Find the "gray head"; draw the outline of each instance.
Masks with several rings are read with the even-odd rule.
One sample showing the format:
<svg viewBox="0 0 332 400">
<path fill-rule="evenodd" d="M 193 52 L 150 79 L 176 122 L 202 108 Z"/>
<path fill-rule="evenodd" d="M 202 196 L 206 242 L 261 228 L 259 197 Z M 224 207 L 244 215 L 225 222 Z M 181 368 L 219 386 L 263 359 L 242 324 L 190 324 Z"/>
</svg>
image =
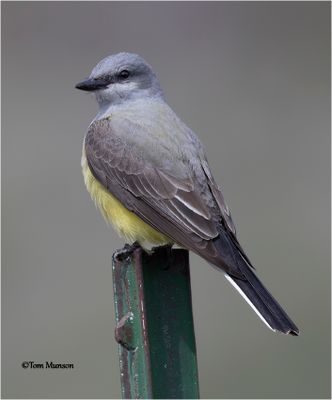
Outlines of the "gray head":
<svg viewBox="0 0 332 400">
<path fill-rule="evenodd" d="M 111 104 L 118 104 L 124 101 L 133 100 L 146 97 L 162 97 L 162 93 L 159 82 L 156 76 L 149 65 L 137 54 L 123 52 L 109 56 L 100 61 L 93 69 L 88 79 L 77 84 L 76 88 L 94 93 L 98 102 L 101 107 Z"/>
</svg>

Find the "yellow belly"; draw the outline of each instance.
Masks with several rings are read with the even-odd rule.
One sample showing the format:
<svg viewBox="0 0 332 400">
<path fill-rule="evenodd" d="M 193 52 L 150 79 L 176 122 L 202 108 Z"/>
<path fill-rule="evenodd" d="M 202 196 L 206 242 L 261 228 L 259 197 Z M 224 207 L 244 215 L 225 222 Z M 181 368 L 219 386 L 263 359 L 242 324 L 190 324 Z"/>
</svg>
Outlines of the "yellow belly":
<svg viewBox="0 0 332 400">
<path fill-rule="evenodd" d="M 139 242 L 144 248 L 150 248 L 153 246 L 158 246 L 173 243 L 170 239 L 150 226 L 132 212 L 125 207 L 102 185 L 95 179 L 90 170 L 83 149 L 82 159 L 81 163 L 85 184 L 89 193 L 101 212 L 107 222 L 112 224 L 119 236 L 125 239 L 127 243 Z"/>
</svg>

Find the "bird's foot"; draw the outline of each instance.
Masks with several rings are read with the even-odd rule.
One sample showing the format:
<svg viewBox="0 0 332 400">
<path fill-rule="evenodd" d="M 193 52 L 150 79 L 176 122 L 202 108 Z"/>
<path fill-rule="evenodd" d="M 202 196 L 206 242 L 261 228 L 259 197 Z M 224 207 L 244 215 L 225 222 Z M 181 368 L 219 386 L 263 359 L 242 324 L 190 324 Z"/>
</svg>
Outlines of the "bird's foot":
<svg viewBox="0 0 332 400">
<path fill-rule="evenodd" d="M 167 244 L 165 245 L 154 247 L 151 249 L 152 253 L 162 253 L 164 256 L 165 263 L 165 267 L 162 269 L 169 269 L 170 265 L 172 261 L 172 248 L 173 244 Z"/>
<path fill-rule="evenodd" d="M 133 244 L 125 244 L 125 246 L 121 249 L 116 250 L 113 255 L 113 260 L 116 261 L 114 260 L 122 261 L 132 255 L 133 253 L 136 249 L 141 247 L 138 242 L 134 242 Z"/>
</svg>

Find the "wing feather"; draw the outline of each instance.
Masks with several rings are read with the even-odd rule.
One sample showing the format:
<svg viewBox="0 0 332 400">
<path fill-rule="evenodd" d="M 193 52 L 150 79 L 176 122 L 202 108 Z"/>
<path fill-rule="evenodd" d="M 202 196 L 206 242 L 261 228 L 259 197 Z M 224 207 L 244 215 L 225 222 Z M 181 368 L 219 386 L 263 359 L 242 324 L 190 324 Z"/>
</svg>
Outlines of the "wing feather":
<svg viewBox="0 0 332 400">
<path fill-rule="evenodd" d="M 177 243 L 199 254 L 211 263 L 219 266 L 232 275 L 242 279 L 242 275 L 236 264 L 228 265 L 223 257 L 215 246 L 215 241 L 223 232 L 225 220 L 230 230 L 235 233 L 235 229 L 228 209 L 212 177 L 208 165 L 192 168 L 190 157 L 183 152 L 179 158 L 174 163 L 174 155 L 167 152 L 167 146 L 162 146 L 161 160 L 156 161 L 156 154 L 149 154 L 144 148 L 141 141 L 135 144 L 134 132 L 144 137 L 144 132 L 137 133 L 138 127 L 135 123 L 135 129 L 126 121 L 120 135 L 112 125 L 112 120 L 106 118 L 101 120 L 96 120 L 90 126 L 85 141 L 85 153 L 90 168 L 95 178 L 128 208 L 153 227 L 171 238 Z M 163 161 L 167 167 L 163 169 Z"/>
</svg>

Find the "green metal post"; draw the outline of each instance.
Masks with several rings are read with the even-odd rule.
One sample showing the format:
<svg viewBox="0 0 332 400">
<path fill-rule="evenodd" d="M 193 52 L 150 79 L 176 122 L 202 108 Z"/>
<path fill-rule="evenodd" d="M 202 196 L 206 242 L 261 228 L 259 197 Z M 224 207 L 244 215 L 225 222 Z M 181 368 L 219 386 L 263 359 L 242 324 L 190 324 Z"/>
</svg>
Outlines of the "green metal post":
<svg viewBox="0 0 332 400">
<path fill-rule="evenodd" d="M 166 247 L 157 248 L 150 256 L 139 247 L 134 249 L 125 249 L 113 254 L 113 279 L 116 319 L 115 337 L 119 344 L 120 369 L 122 393 L 123 398 L 167 398 L 172 399 L 199 398 L 197 362 L 192 310 L 188 251 L 180 249 L 172 250 Z"/>
</svg>

